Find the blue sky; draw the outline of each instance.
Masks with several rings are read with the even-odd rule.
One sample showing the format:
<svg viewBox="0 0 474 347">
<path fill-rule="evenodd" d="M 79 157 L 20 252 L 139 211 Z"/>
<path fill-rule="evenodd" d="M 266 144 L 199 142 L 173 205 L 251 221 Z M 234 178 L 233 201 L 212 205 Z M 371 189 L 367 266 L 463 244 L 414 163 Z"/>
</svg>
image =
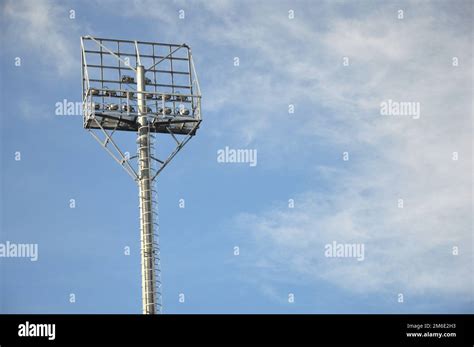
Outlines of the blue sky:
<svg viewBox="0 0 474 347">
<path fill-rule="evenodd" d="M 473 312 L 472 165 L 472 1 L 367 1 L 353 2 L 331 1 L 1 1 L 1 227 L 0 242 L 38 243 L 39 259 L 0 258 L 0 313 L 141 313 L 141 303 L 137 186 L 82 127 L 82 116 L 55 116 L 55 104 L 64 100 L 81 101 L 80 40 L 81 35 L 149 41 L 184 43 L 191 45 L 203 96 L 203 123 L 197 135 L 161 174 L 158 182 L 164 312 L 169 313 L 448 313 Z M 217 151 L 226 147 L 258 150 L 258 165 L 217 163 Z M 324 257 L 324 246 L 333 242 L 365 244 L 365 260 Z M 420 103 L 421 118 L 380 115 L 380 103 L 389 100 Z M 119 137 L 125 149 L 135 153 L 134 134 Z M 156 145 L 165 144 L 171 139 L 159 135 Z M 76 209 L 69 208 L 69 199 L 76 199 Z M 76 294 L 76 303 L 69 303 L 69 294 Z M 179 209 L 179 199 L 185 199 L 186 208 Z M 180 293 L 185 293 L 185 303 L 177 301 Z M 15 66 L 15 57 L 21 57 L 21 66 Z M 21 152 L 21 161 L 15 161 L 15 152 Z M 349 161 L 343 161 L 343 152 L 349 152 Z M 123 255 L 126 246 L 131 248 L 130 256 Z M 398 208 L 398 199 L 405 201 L 403 209 Z M 240 65 L 234 67 L 234 57 L 239 57 Z M 295 113 L 287 112 L 290 104 L 294 105 Z M 237 245 L 241 255 L 233 255 Z"/>
</svg>

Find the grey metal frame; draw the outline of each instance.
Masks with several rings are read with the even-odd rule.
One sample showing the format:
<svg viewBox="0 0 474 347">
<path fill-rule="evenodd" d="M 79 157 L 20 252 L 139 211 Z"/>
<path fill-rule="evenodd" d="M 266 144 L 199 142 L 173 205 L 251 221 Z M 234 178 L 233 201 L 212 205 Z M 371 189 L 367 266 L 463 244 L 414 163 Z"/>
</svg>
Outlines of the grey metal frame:
<svg viewBox="0 0 474 347">
<path fill-rule="evenodd" d="M 160 249 L 154 183 L 160 173 L 195 134 L 201 123 L 201 94 L 192 56 L 191 49 L 185 44 L 174 44 L 100 38 L 85 35 L 81 40 L 83 125 L 99 143 L 112 157 L 137 183 L 139 192 L 142 282 L 142 306 L 144 314 L 162 313 Z M 135 131 L 137 135 L 137 155 L 127 158 L 112 136 L 118 131 Z M 170 135 L 176 143 L 175 149 L 163 160 L 156 157 L 154 149 L 154 135 L 159 133 Z M 174 70 L 175 62 L 186 61 L 186 69 Z M 117 65 L 103 62 L 106 55 L 115 58 Z M 159 83 L 162 77 L 170 74 L 171 79 L 170 83 Z M 151 59 L 153 63 L 147 69 L 142 63 L 142 59 Z M 118 80 L 107 77 L 111 71 L 118 71 Z M 133 84 L 130 76 L 124 80 L 123 70 L 133 74 Z M 124 52 L 124 46 L 133 47 L 133 53 Z M 151 47 L 151 54 L 140 52 L 145 47 Z M 135 68 L 126 59 L 131 57 L 135 59 Z M 146 71 L 153 74 L 153 81 L 145 76 Z M 180 84 L 176 83 L 177 76 L 187 77 L 186 81 L 181 78 Z M 95 49 L 87 48 L 85 43 L 94 43 Z M 175 55 L 185 49 L 185 57 Z M 116 49 L 108 48 L 109 44 L 116 44 Z M 180 89 L 188 90 L 188 93 L 179 93 Z M 99 61 L 88 64 L 94 57 Z M 136 168 L 133 164 L 133 159 L 137 159 Z M 169 69 L 163 63 L 169 61 Z M 190 110 L 186 109 L 184 105 L 190 105 Z M 164 51 L 160 56 L 157 51 Z M 177 103 L 181 106 L 178 110 Z"/>
</svg>

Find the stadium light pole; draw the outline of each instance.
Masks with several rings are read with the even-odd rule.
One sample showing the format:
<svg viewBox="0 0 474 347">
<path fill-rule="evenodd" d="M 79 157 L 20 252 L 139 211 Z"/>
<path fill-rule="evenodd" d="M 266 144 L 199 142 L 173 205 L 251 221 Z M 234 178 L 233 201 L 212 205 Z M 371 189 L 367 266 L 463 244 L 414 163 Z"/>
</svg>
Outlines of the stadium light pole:
<svg viewBox="0 0 474 347">
<path fill-rule="evenodd" d="M 144 314 L 162 313 L 160 252 L 156 206 L 154 195 L 154 182 L 160 173 L 195 134 L 201 122 L 201 94 L 190 48 L 186 45 L 109 39 L 84 36 L 81 40 L 81 48 L 84 126 L 101 145 L 125 170 L 137 182 L 139 194 L 142 291 L 142 309 Z M 137 133 L 137 156 L 128 157 L 112 136 L 118 131 L 133 131 Z M 163 161 L 154 153 L 153 134 L 160 133 L 169 135 L 176 143 L 175 149 Z M 146 69 L 143 62 L 146 58 L 152 63 Z M 122 73 L 134 71 L 135 79 Z M 187 93 L 181 93 L 177 89 L 186 89 Z M 153 78 L 146 78 L 146 73 L 152 74 Z M 135 60 L 135 67 L 132 67 L 131 60 Z M 136 166 L 131 162 L 137 159 Z M 112 57 L 114 63 L 109 63 Z M 189 109 L 183 105 L 189 105 Z"/>
<path fill-rule="evenodd" d="M 155 264 L 153 248 L 154 243 L 153 224 L 153 206 L 151 180 L 152 176 L 151 169 L 150 146 L 150 137 L 146 106 L 145 83 L 144 66 L 138 64 L 136 74 L 137 88 L 138 110 L 139 115 L 137 121 L 139 125 L 138 130 L 138 137 L 137 141 L 138 145 L 139 185 L 140 213 L 141 247 L 142 251 L 141 257 L 142 275 L 142 301 L 143 313 L 152 314 L 156 314 L 156 299 L 155 270 L 154 268 Z"/>
</svg>

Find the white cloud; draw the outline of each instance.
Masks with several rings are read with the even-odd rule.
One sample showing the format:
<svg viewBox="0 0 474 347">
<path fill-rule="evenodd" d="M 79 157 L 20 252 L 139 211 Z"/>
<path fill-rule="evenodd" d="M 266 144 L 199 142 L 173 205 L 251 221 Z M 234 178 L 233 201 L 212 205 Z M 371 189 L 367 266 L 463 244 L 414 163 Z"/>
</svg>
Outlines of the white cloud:
<svg viewBox="0 0 474 347">
<path fill-rule="evenodd" d="M 28 53 L 31 66 L 40 61 L 54 71 L 58 72 L 60 76 L 66 76 L 78 68 L 79 64 L 78 50 L 79 38 L 75 21 L 69 18 L 69 9 L 60 3 L 47 0 L 37 0 L 33 1 L 23 0 L 5 1 L 2 7 L 6 29 L 3 34 L 4 42 L 9 42 L 6 49 L 15 49 L 17 53 L 19 49 Z"/>
<path fill-rule="evenodd" d="M 328 193 L 314 188 L 296 197 L 296 210 L 281 206 L 256 214 L 245 214 L 238 217 L 240 227 L 251 234 L 259 246 L 255 256 L 273 264 L 274 268 L 304 274 L 310 279 L 328 281 L 352 291 L 398 292 L 472 295 L 472 110 L 472 72 L 470 35 L 465 33 L 464 26 L 468 25 L 469 16 L 456 27 L 449 28 L 443 20 L 430 17 L 437 9 L 426 6 L 424 16 L 401 23 L 394 22 L 392 13 L 379 9 L 377 16 L 349 20 L 341 17 L 332 18 L 329 30 L 315 33 L 311 41 L 309 24 L 300 24 L 301 36 L 310 40 L 297 52 L 306 58 L 288 63 L 285 70 L 296 78 L 287 84 L 290 94 L 301 93 L 309 103 L 321 103 L 335 112 L 329 121 L 317 116 L 311 118 L 304 128 L 293 130 L 320 136 L 330 144 L 343 146 L 352 153 L 350 170 L 329 168 L 316 171 L 320 176 L 330 172 L 325 184 L 334 188 Z M 341 242 L 365 242 L 367 259 L 361 263 L 324 258 L 324 245 L 334 240 Z M 385 118 L 379 115 L 379 102 L 389 99 L 421 102 L 421 119 Z M 258 43 L 269 42 L 260 52 L 268 51 L 273 67 L 284 66 L 288 53 L 278 54 L 272 43 L 273 37 L 291 37 L 291 30 L 286 34 L 278 28 L 277 21 L 270 22 L 267 34 L 265 28 L 256 35 L 268 35 L 269 41 L 257 38 Z M 460 56 L 464 64 L 456 68 L 451 65 L 452 56 Z M 282 137 L 277 135 L 268 141 L 273 146 L 281 145 Z M 350 56 L 351 67 L 341 67 L 342 56 Z M 454 162 L 451 158 L 453 150 L 461 153 L 462 159 Z M 397 209 L 397 198 L 404 198 L 405 209 Z M 452 246 L 460 247 L 460 256 L 452 256 Z M 307 143 L 300 143 L 302 151 Z M 262 122 L 262 127 L 272 123 Z M 315 166 L 320 165 L 314 157 Z M 266 135 L 265 129 L 258 131 Z"/>
</svg>

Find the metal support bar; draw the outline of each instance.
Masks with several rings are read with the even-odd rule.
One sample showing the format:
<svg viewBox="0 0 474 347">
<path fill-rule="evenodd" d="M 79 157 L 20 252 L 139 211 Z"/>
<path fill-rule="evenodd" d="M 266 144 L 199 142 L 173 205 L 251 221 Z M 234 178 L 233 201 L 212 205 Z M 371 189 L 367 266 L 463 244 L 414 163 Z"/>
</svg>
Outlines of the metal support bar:
<svg viewBox="0 0 474 347">
<path fill-rule="evenodd" d="M 187 61 L 188 59 L 189 58 L 180 57 L 160 56 L 154 56 L 150 54 L 141 54 L 142 59 L 143 58 L 151 58 L 155 57 L 156 58 L 165 60 L 166 59 L 178 60 L 183 61 Z M 127 53 L 121 52 L 120 54 L 121 56 L 132 57 L 136 57 L 136 53 Z M 86 49 L 83 51 L 86 53 L 99 54 L 102 52 L 94 50 Z M 103 52 L 103 54 L 111 54 L 115 56 L 118 56 L 119 52 L 107 51 L 108 52 Z M 180 48 L 184 47 L 185 46 L 180 46 Z M 136 69 L 131 68 L 134 70 Z"/>
<path fill-rule="evenodd" d="M 102 126 L 97 120 L 95 117 L 94 120 L 101 130 L 105 136 L 106 138 L 106 142 L 105 140 L 103 146 L 106 147 L 108 142 L 112 143 L 113 146 L 117 152 L 118 152 L 122 159 L 126 158 L 118 146 L 112 138 L 112 137 Z M 134 179 L 137 179 L 138 177 L 137 173 L 135 171 L 128 161 L 129 160 L 125 160 L 126 163 L 128 168 L 133 174 Z"/>
<path fill-rule="evenodd" d="M 198 121 L 196 124 L 190 131 L 184 140 L 178 144 L 174 151 L 172 152 L 162 165 L 157 171 L 151 180 L 155 180 L 156 178 L 159 174 L 168 164 L 174 157 L 189 141 L 193 136 L 191 135 L 198 127 L 201 121 Z"/>
<path fill-rule="evenodd" d="M 147 69 L 148 70 L 152 69 L 161 62 L 166 59 L 170 59 L 169 58 L 173 59 L 177 59 L 178 58 L 173 58 L 172 55 L 174 53 L 180 49 L 184 47 L 187 47 L 187 45 L 183 44 L 182 45 L 172 51 L 167 55 L 163 57 L 158 61 Z M 186 59 L 180 59 L 183 60 L 188 60 Z"/>
<path fill-rule="evenodd" d="M 89 129 L 89 132 L 93 137 L 112 157 L 117 163 L 121 165 L 128 174 L 129 174 L 135 182 L 138 178 L 136 174 L 132 168 L 132 171 L 127 167 L 123 164 L 126 162 L 129 166 L 128 161 L 126 158 L 122 157 L 122 159 L 118 159 L 114 153 L 108 148 L 104 144 L 93 131 Z"/>
</svg>

